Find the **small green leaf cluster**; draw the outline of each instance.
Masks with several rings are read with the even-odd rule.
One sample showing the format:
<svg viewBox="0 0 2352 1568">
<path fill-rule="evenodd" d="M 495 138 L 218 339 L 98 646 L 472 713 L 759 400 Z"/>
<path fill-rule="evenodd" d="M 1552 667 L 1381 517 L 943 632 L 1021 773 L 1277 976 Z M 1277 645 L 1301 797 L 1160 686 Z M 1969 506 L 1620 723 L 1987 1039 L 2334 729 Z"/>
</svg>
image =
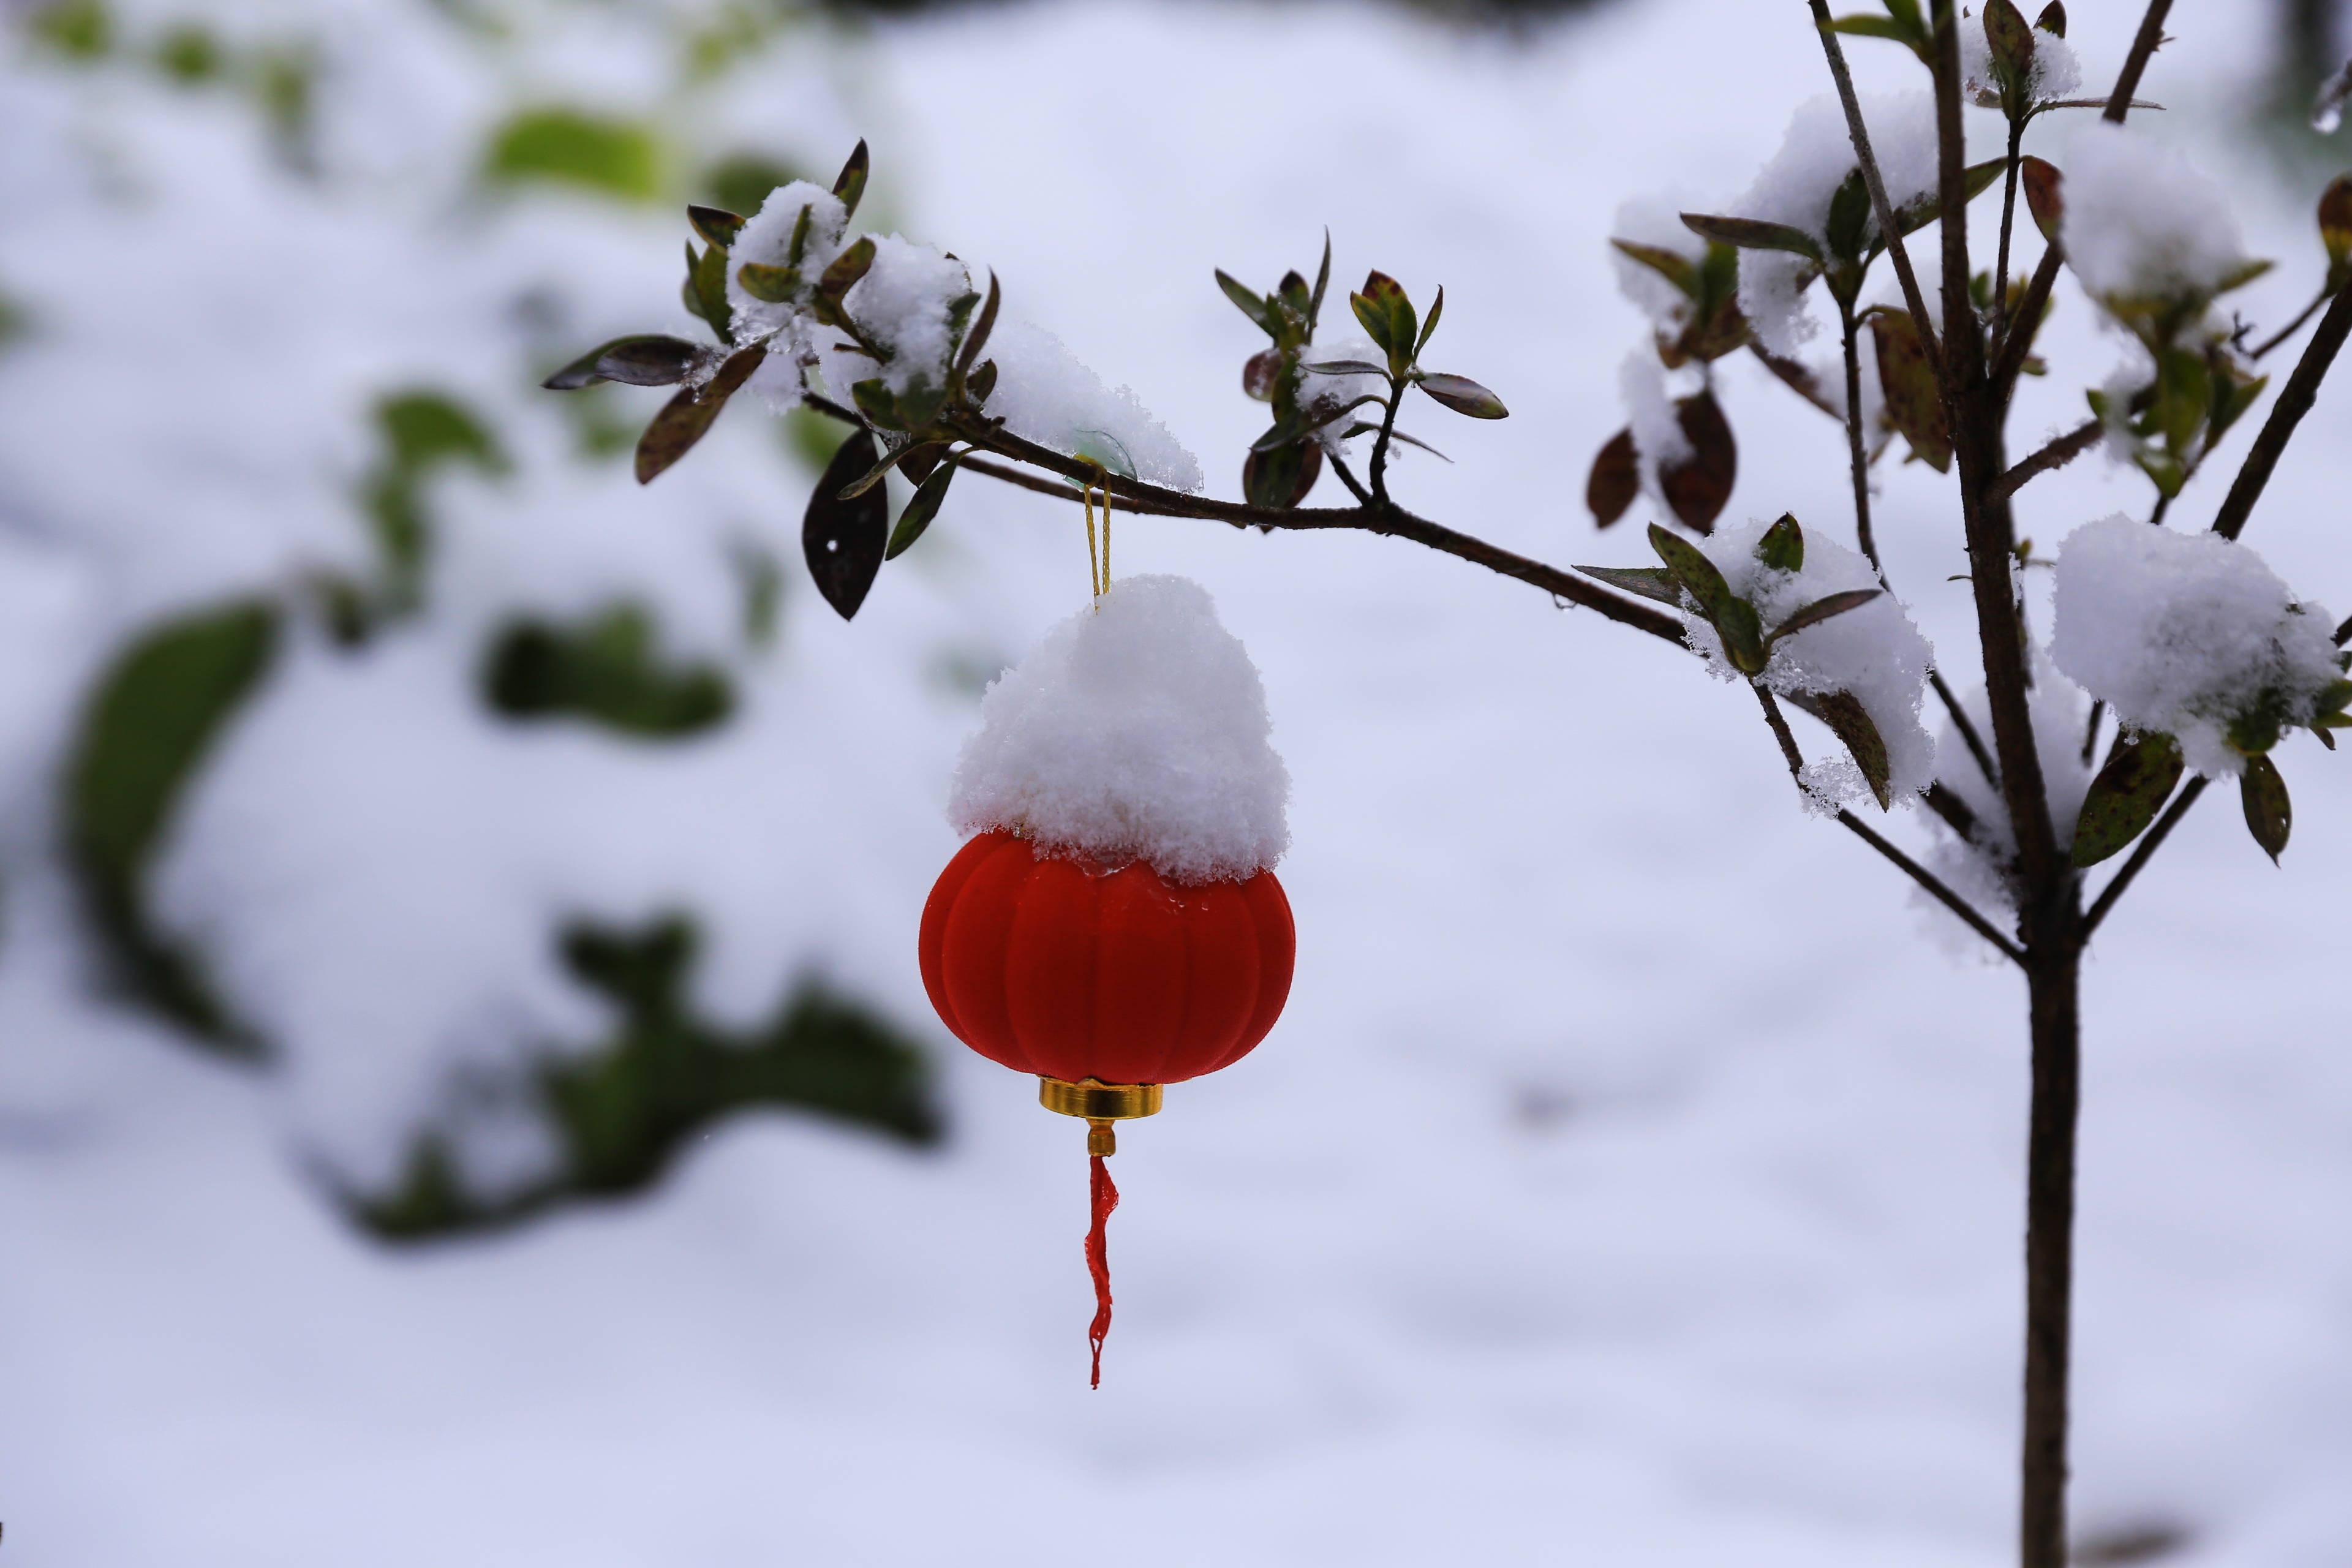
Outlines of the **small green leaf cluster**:
<svg viewBox="0 0 2352 1568">
<path fill-rule="evenodd" d="M 1648 530 L 1649 541 L 1664 564 L 1659 568 L 1578 567 L 1579 571 L 1617 587 L 1696 616 L 1715 630 L 1731 667 L 1752 682 L 1764 674 L 1775 647 L 1786 638 L 1878 599 L 1883 590 L 1868 588 L 1834 593 L 1801 605 L 1768 631 L 1753 599 L 1734 593 L 1720 569 L 1697 546 L 1654 523 Z M 1791 697 L 1832 729 L 1853 757 L 1882 809 L 1891 806 L 1892 771 L 1884 738 L 1857 697 L 1842 690 L 1824 696 Z M 1792 514 L 1784 514 L 1757 541 L 1756 559 L 1768 572 L 1792 576 L 1805 569 L 1805 539 L 1801 526 Z"/>
<path fill-rule="evenodd" d="M 1253 445 L 1244 467 L 1244 492 L 1252 504 L 1288 509 L 1302 501 L 1321 470 L 1325 447 L 1370 433 L 1379 437 L 1371 461 L 1374 494 L 1384 499 L 1383 473 L 1390 442 L 1400 440 L 1443 456 L 1427 443 L 1394 429 L 1402 391 L 1413 385 L 1444 406 L 1472 418 L 1500 419 L 1509 412 L 1495 394 L 1465 375 L 1426 371 L 1418 363 L 1442 316 L 1444 292 L 1440 287 L 1424 322 L 1402 286 L 1388 275 L 1374 269 L 1349 300 L 1352 313 L 1384 361 L 1305 361 L 1318 326 L 1329 276 L 1330 248 L 1328 234 L 1313 289 L 1294 270 L 1272 292 L 1260 296 L 1222 270 L 1214 274 L 1221 289 L 1272 342 L 1244 366 L 1244 391 L 1274 405 L 1275 422 Z M 1383 377 L 1388 393 L 1364 392 L 1350 397 L 1328 389 L 1307 395 L 1307 377 Z M 1383 410 L 1380 424 L 1357 419 L 1334 435 L 1332 426 L 1366 406 Z"/>
</svg>

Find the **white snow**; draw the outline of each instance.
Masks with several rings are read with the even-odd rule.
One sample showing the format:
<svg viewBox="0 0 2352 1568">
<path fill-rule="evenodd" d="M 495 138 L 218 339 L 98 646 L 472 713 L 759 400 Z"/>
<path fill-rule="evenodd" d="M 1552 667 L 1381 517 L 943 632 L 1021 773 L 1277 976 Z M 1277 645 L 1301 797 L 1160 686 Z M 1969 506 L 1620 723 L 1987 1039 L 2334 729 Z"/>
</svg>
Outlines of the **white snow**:
<svg viewBox="0 0 2352 1568">
<path fill-rule="evenodd" d="M 1879 731 L 1887 749 L 1893 804 L 1905 803 L 1933 781 L 1937 751 L 1919 717 L 1933 651 L 1898 600 L 1883 592 L 1877 599 L 1795 633 L 1775 645 L 1760 679 L 1774 692 L 1826 696 L 1844 690 L 1857 697 Z M 1767 635 L 1800 608 L 1838 592 L 1883 586 L 1866 558 L 1812 530 L 1806 530 L 1803 569 L 1792 574 L 1764 566 L 1756 547 L 1770 524 L 1752 521 L 1694 542 L 1722 573 L 1732 593 L 1755 605 Z M 1832 742 L 1809 761 L 1804 783 L 1810 798 L 1822 810 L 1872 796 L 1866 782 L 1843 747 Z M 1718 679 L 1745 680 L 1725 655 L 1720 638 L 1703 616 L 1685 609 L 1687 636 Z"/>
<path fill-rule="evenodd" d="M 1204 482 L 1198 460 L 1150 414 L 1128 386 L 1109 389 L 1095 373 L 1078 362 L 1058 337 L 1009 312 L 999 321 L 982 353 L 996 363 L 1000 374 L 982 412 L 1005 420 L 1008 431 L 1055 450 L 1096 458 L 1112 469 L 1163 487 L 1189 492 L 1200 490 Z"/>
<path fill-rule="evenodd" d="M 2180 533 L 2116 514 L 2075 529 L 2058 552 L 2052 656 L 2056 664 L 2131 729 L 2171 733 L 2179 741 L 2188 766 L 2206 774 L 2238 774 L 2244 760 L 2226 739 L 2231 721 L 2270 702 L 2287 723 L 2311 719 L 2319 693 L 2341 675 L 2331 635 L 2335 624 L 2322 606 L 2297 598 L 2252 550 L 2210 532 Z"/>
<path fill-rule="evenodd" d="M 776 7 L 544 0 L 117 0 L 131 56 L 179 18 L 320 48 L 320 172 L 287 171 L 235 89 L 165 86 L 135 59 L 50 66 L 0 28 L 0 289 L 32 322 L 0 368 L 0 1560 L 44 1568 L 451 1568 L 965 1564 L 1414 1568 L 1467 1561 L 1977 1568 L 2013 1563 L 2026 1063 L 2013 969 L 1953 965 L 1916 939 L 1904 880 L 1838 827 L 1801 816 L 1751 694 L 1699 678 L 1690 655 L 1401 540 L 1118 517 L 1120 568 L 1198 579 L 1259 666 L 1292 779 L 1298 983 L 1267 1045 L 1121 1134 L 1111 1256 L 1118 1307 L 1101 1391 L 1087 1389 L 1086 1167 L 1075 1128 L 933 1022 L 912 952 L 924 897 L 957 844 L 940 810 L 983 679 L 1083 598 L 1076 504 L 960 476 L 938 522 L 844 625 L 797 572 L 807 469 L 745 399 L 652 487 L 575 447 L 589 409 L 634 432 L 667 392 L 537 393 L 538 376 L 612 335 L 700 330 L 677 304 L 682 214 L 553 191 L 487 200 L 471 181 L 487 129 L 528 94 L 652 119 L 686 170 L 741 146 L 829 174 L 861 134 L 877 154 L 865 216 L 997 266 L 1009 300 L 1141 393 L 1227 493 L 1266 412 L 1234 384 L 1264 341 L 1209 279 L 1311 267 L 1330 223 L 1336 274 L 1447 282 L 1443 364 L 1498 388 L 1513 418 L 1414 425 L 1461 461 L 1402 471 L 1402 503 L 1537 560 L 1647 563 L 1632 521 L 1594 534 L 1572 493 L 1620 411 L 1617 360 L 1650 326 L 1613 285 L 1608 218 L 1630 190 L 1738 189 L 1823 65 L 1802 7 L 1676 0 L 1576 9 L 1497 41 L 1409 9 L 1047 0 L 845 28 L 799 23 L 687 90 L 671 73 L 696 30 Z M 2105 923 L 2086 979 L 2073 1509 L 2082 1536 L 2172 1521 L 2193 1544 L 2147 1568 L 2301 1568 L 2352 1562 L 2352 1065 L 2329 986 L 2352 910 L 2352 767 L 2299 738 L 2286 752 L 2295 842 L 2274 868 L 2224 798 L 2202 802 Z M 384 1249 L 321 1201 L 313 1158 L 394 1139 L 432 1079 L 600 1038 L 604 1009 L 550 957 L 555 920 L 638 921 L 675 908 L 704 926 L 696 1007 L 743 1027 L 817 973 L 923 1040 L 952 1136 L 919 1155 L 804 1114 L 760 1112 L 711 1127 L 655 1190 L 457 1246 Z M 176 909 L 284 1050 L 273 1069 L 226 1068 L 93 994 L 52 854 L 58 752 L 92 668 L 158 613 L 365 559 L 351 492 L 374 459 L 372 399 L 420 380 L 458 391 L 496 423 L 514 473 L 445 483 L 429 608 L 362 658 L 305 639 L 223 743 L 165 858 Z M 485 719 L 472 686 L 487 633 L 517 610 L 571 618 L 625 594 L 659 612 L 663 644 L 739 679 L 737 718 L 684 746 Z M 2234 128 L 2267 84 L 2269 35 L 2227 7 L 2177 6 L 2146 89 L 2282 266 L 2247 309 L 2282 323 L 2317 282 L 2308 204 Z M 1794 510 L 1813 540 L 1849 538 L 1843 432 L 1739 354 L 1715 367 L 1741 447 L 1732 518 Z M 2352 574 L 2352 405 L 2339 368 L 2273 480 L 2251 537 L 2285 577 L 2333 599 Z M 1874 472 L 1887 567 L 1957 683 L 1975 637 L 1947 477 L 1887 461 Z M 2094 310 L 2062 298 L 2011 433 L 2071 428 L 2105 353 Z M 2080 461 L 2019 492 L 2019 529 L 2042 538 L 2147 498 L 2145 479 Z M 774 642 L 741 638 L 738 550 L 787 564 Z M 1899 47 L 1851 42 L 1864 89 L 1918 79 Z M 2132 20 L 2075 10 L 2086 58 L 2118 60 Z M 2174 510 L 2200 521 L 2228 474 L 2213 464 Z M 1864 814 L 1919 856 L 1927 826 Z"/>
<path fill-rule="evenodd" d="M 1653 350 L 1645 346 L 1629 353 L 1620 366 L 1619 384 L 1636 455 L 1638 470 L 1644 493 L 1663 505 L 1660 469 L 1687 462 L 1694 454 L 1690 439 L 1682 427 L 1666 385 L 1666 374 Z"/>
<path fill-rule="evenodd" d="M 2251 261 L 2223 189 L 2178 151 L 2157 144 L 2139 130 L 2099 121 L 2077 128 L 2064 145 L 2062 236 L 2069 264 L 2093 296 L 2115 303 L 2200 299 L 2211 296 Z"/>
<path fill-rule="evenodd" d="M 1984 910 L 2010 910 L 2014 895 L 1995 868 L 2014 856 L 2016 842 L 2004 795 L 1987 775 L 1948 714 L 1937 737 L 1937 779 L 1973 813 L 1980 831 L 1973 840 L 1961 840 L 1941 818 L 1927 813 L 1940 840 L 1927 860 L 1931 870 Z M 2081 755 L 2090 706 L 2080 688 L 2056 668 L 2038 643 L 2031 651 L 2032 679 L 2029 699 L 2049 816 L 2060 852 L 2070 851 L 2083 801 L 2104 752 L 2104 744 L 2087 765 Z M 1990 950 L 1938 902 L 1920 890 L 1912 902 L 1926 914 L 1932 930 L 1955 952 L 1979 955 Z M 1962 709 L 1989 755 L 1997 754 L 1988 696 L 1980 685 L 1961 700 Z"/>
<path fill-rule="evenodd" d="M 2081 94 L 2083 80 L 2079 59 L 2068 41 L 2037 27 L 2032 29 L 2033 57 L 2026 93 L 2034 103 L 2045 103 L 2073 99 Z M 1985 26 L 1980 15 L 1965 15 L 1959 26 L 1963 89 L 1980 107 L 1996 107 L 1999 102 L 1999 88 Z"/>
<path fill-rule="evenodd" d="M 1846 118 L 1837 99 L 1824 95 L 1806 101 L 1792 116 L 1780 148 L 1759 171 L 1750 187 L 1728 209 L 1731 216 L 1780 223 L 1800 229 L 1825 247 L 1832 197 L 1858 163 Z M 1933 98 L 1927 92 L 1861 96 L 1859 101 L 1891 205 L 1899 209 L 1935 190 L 1937 180 Z M 1740 301 L 1761 342 L 1777 353 L 1794 358 L 1820 328 L 1803 302 L 1813 264 L 1791 252 L 1744 248 L 1740 257 Z"/>
<path fill-rule="evenodd" d="M 842 202 L 828 190 L 805 181 L 794 181 L 772 192 L 757 214 L 751 216 L 728 252 L 727 296 L 741 338 L 747 341 L 782 332 L 787 341 L 778 351 L 819 352 L 809 337 L 815 326 L 791 302 L 767 302 L 751 294 L 740 282 L 740 268 L 748 263 L 782 268 L 791 265 L 791 241 L 804 209 L 811 216 L 797 268 L 803 285 L 814 285 L 844 247 L 848 216 Z"/>
<path fill-rule="evenodd" d="M 1120 579 L 1091 605 L 1056 626 L 1039 647 L 990 687 L 981 707 L 982 727 L 962 751 L 950 800 L 950 820 L 961 834 L 1001 828 L 1022 832 L 1045 848 L 1118 865 L 1139 857 L 1173 881 L 1240 880 L 1276 862 L 1287 847 L 1288 774 L 1272 748 L 1264 686 L 1242 643 L 1221 625 L 1207 590 L 1180 576 L 1149 574 Z"/>
<path fill-rule="evenodd" d="M 1297 396 L 1301 407 L 1308 410 L 1342 408 L 1361 395 L 1387 395 L 1388 384 L 1384 376 L 1370 374 L 1321 374 L 1307 370 L 1302 374 Z M 1343 335 L 1308 345 L 1301 357 L 1307 365 L 1351 361 L 1379 365 L 1385 363 L 1385 355 L 1365 338 Z M 1323 426 L 1321 432 L 1326 452 L 1337 451 L 1345 433 L 1360 420 L 1377 424 L 1382 412 L 1377 405 L 1366 405 Z"/>
<path fill-rule="evenodd" d="M 973 290 L 973 280 L 964 265 L 929 246 L 918 244 L 895 234 L 877 238 L 874 261 L 864 278 L 846 293 L 843 307 L 880 346 L 894 352 L 879 374 L 893 392 L 903 394 L 917 384 L 944 386 L 951 352 L 960 341 L 950 335 L 950 303 Z M 863 377 L 864 371 L 843 371 L 836 363 L 828 380 L 843 383 Z M 838 361 L 871 365 L 858 356 L 836 356 Z"/>
</svg>

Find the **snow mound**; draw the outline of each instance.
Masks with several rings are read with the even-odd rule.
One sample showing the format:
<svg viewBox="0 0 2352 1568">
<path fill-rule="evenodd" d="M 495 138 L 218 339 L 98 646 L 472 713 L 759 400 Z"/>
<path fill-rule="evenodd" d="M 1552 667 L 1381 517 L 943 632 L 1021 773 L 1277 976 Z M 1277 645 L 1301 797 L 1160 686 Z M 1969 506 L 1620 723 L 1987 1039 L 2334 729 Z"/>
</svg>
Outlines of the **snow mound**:
<svg viewBox="0 0 2352 1568">
<path fill-rule="evenodd" d="M 1204 479 L 1198 461 L 1127 387 L 1112 390 L 1051 333 L 1013 316 L 1000 320 L 982 353 L 998 363 L 999 376 L 983 409 L 989 416 L 1003 418 L 1009 432 L 1058 451 L 1097 458 L 1115 472 L 1188 493 L 1201 490 Z"/>
<path fill-rule="evenodd" d="M 1054 627 L 1035 650 L 991 686 L 982 704 L 982 728 L 962 751 L 950 795 L 949 819 L 963 834 L 1003 828 L 1026 833 L 1045 848 L 1120 864 L 1139 858 L 1178 883 L 1244 879 L 1276 863 L 1287 847 L 1288 773 L 1272 748 L 1263 684 L 1241 641 L 1222 626 L 1206 590 L 1180 576 L 1145 575 L 1121 579 L 1091 606 Z"/>
<path fill-rule="evenodd" d="M 2221 188 L 2180 155 L 2122 127 L 2100 121 L 2078 129 L 2067 142 L 2061 237 L 2069 263 L 2090 293 L 2105 301 L 2165 300 L 2216 294 L 2252 264 Z"/>
<path fill-rule="evenodd" d="M 1729 209 L 1735 216 L 1789 225 L 1826 247 L 1830 205 L 1839 187 L 1859 164 L 1840 102 L 1827 96 L 1813 99 L 1795 111 L 1780 152 L 1761 169 L 1750 189 Z M 1861 97 L 1859 101 L 1891 205 L 1900 209 L 1936 190 L 1937 174 L 1933 98 L 1925 92 Z M 1740 254 L 1739 303 L 1766 347 L 1785 357 L 1794 357 L 1819 326 L 1803 307 L 1802 297 L 1815 274 L 1812 262 L 1790 252 L 1750 249 Z"/>
<path fill-rule="evenodd" d="M 1893 805 L 1908 801 L 1934 781 L 1937 747 L 1919 718 L 1933 650 L 1898 600 L 1885 591 L 1875 600 L 1793 634 L 1774 646 L 1759 680 L 1782 696 L 1825 696 L 1849 691 L 1861 702 L 1886 745 Z M 1792 573 L 1767 566 L 1758 557 L 1758 546 L 1769 525 L 1759 521 L 1694 542 L 1721 571 L 1732 593 L 1753 603 L 1768 633 L 1804 605 L 1841 592 L 1884 587 L 1866 558 L 1816 532 L 1805 534 L 1803 568 Z M 1811 801 L 1825 813 L 1871 794 L 1859 768 L 1839 748 L 1809 763 L 1802 783 Z M 1746 679 L 1728 660 L 1716 629 L 1693 610 L 1685 611 L 1688 639 L 1719 679 Z"/>
<path fill-rule="evenodd" d="M 2340 677 L 2330 616 L 2317 605 L 2300 602 L 2253 551 L 2210 532 L 2184 535 L 2118 514 L 2081 526 L 2063 542 L 2057 560 L 2052 658 L 2061 669 L 2109 707 L 2126 728 L 2170 733 L 2179 741 L 2187 765 L 2207 775 L 2238 774 L 2244 760 L 2227 737 L 2232 721 L 2265 713 L 2284 724 L 2305 722 L 2315 713 L 2317 696 Z"/>
</svg>

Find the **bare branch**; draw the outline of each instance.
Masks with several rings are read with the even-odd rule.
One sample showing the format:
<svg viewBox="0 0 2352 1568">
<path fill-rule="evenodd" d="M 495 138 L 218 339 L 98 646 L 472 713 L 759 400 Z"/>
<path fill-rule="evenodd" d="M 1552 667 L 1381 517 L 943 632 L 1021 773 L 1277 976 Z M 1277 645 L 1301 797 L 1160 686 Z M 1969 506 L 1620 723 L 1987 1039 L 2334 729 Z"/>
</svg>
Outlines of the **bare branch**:
<svg viewBox="0 0 2352 1568">
<path fill-rule="evenodd" d="M 1989 490 L 1990 499 L 2006 499 L 2033 478 L 2068 464 L 2096 443 L 2105 432 L 2103 421 L 2094 418 L 2052 441 L 2003 473 Z"/>
<path fill-rule="evenodd" d="M 2298 425 L 2313 405 L 2320 384 L 2352 329 L 2352 284 L 2336 296 L 2281 394 L 2216 516 L 2212 530 L 2231 540 L 2238 538 Z"/>
<path fill-rule="evenodd" d="M 1844 425 L 1847 436 L 1857 539 L 1862 553 L 1867 558 L 1883 584 L 1887 581 L 1875 544 L 1872 526 L 1868 478 L 1868 458 L 1864 440 L 1858 348 L 1859 325 L 1851 308 L 1842 301 L 1839 308 L 1842 320 L 1845 400 Z"/>
<path fill-rule="evenodd" d="M 2258 362 L 2292 337 L 2332 296 L 2328 290 L 2324 289 L 2288 323 L 2259 347 L 2250 351 L 2248 358 Z"/>
<path fill-rule="evenodd" d="M 1929 677 L 1931 685 L 1944 704 L 1963 741 L 1988 784 L 1998 791 L 2000 787 L 1999 771 L 1989 750 L 1939 670 L 1930 668 Z"/>
<path fill-rule="evenodd" d="M 2110 122 L 2122 123 L 2135 100 L 2135 95 L 2148 60 L 2163 42 L 2162 26 L 2170 7 L 2171 0 L 2151 0 L 2102 117 Z"/>
<path fill-rule="evenodd" d="M 1917 322 L 1923 353 L 1932 375 L 1942 381 L 1942 359 L 1937 339 L 1872 148 L 1852 79 L 1825 0 L 1810 0 L 1813 18 L 1834 80 L 1881 235 L 1885 237 L 1907 305 Z"/>
<path fill-rule="evenodd" d="M 1891 862 L 2009 958 L 2022 966 L 2024 952 L 1957 893 L 1850 812 L 1840 809 L 1835 818 Z M 1759 683 L 1750 682 L 1792 776 L 1802 792 L 1803 758 L 1772 692 Z"/>
<path fill-rule="evenodd" d="M 1990 380 L 2005 395 L 2020 372 L 2029 353 L 2033 332 L 2023 329 L 2026 323 L 2037 321 L 2045 307 L 2063 259 L 2063 252 L 2054 239 L 2048 243 L 2009 328 L 2000 342 Z"/>
<path fill-rule="evenodd" d="M 2202 775 L 2191 780 L 2162 816 L 2149 830 L 2123 867 L 2109 882 L 2084 917 L 2080 936 L 2085 942 L 2126 889 L 2182 817 L 2186 816 L 2210 781 Z"/>
</svg>

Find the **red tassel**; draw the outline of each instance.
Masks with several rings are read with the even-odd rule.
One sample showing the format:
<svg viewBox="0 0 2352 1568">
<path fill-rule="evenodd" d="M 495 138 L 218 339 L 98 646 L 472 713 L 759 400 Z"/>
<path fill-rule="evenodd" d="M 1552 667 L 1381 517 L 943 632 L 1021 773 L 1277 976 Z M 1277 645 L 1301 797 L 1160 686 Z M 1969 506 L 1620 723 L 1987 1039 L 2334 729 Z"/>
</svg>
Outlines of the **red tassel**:
<svg viewBox="0 0 2352 1568">
<path fill-rule="evenodd" d="M 1090 1387 L 1099 1387 L 1101 1353 L 1113 1314 L 1106 1247 L 1106 1228 L 1108 1216 L 1118 1205 L 1118 1194 L 1100 1154 L 1091 1157 L 1090 1189 L 1091 1227 L 1086 1241 L 1086 1257 L 1096 1291 L 1097 1310 L 1088 1332 L 1093 1359 Z"/>
</svg>

